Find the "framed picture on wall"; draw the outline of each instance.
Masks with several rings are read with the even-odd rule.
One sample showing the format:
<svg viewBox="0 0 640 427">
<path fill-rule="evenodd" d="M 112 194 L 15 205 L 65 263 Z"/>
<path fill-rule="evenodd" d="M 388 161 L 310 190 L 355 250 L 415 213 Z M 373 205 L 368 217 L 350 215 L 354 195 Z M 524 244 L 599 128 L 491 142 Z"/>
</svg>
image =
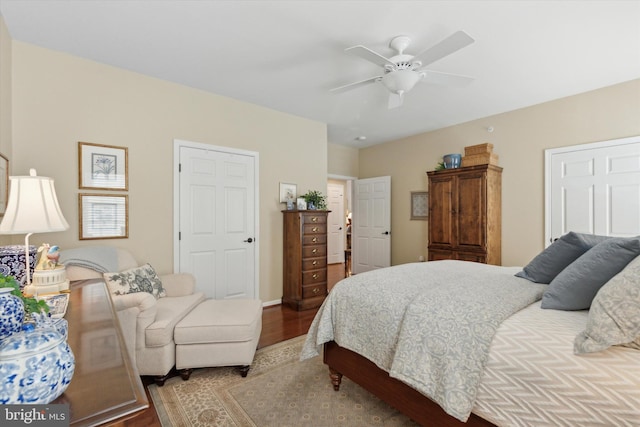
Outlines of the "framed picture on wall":
<svg viewBox="0 0 640 427">
<path fill-rule="evenodd" d="M 279 193 L 280 197 L 280 202 L 285 203 L 289 200 L 296 200 L 297 196 L 297 188 L 296 184 L 284 183 L 280 183 Z"/>
<path fill-rule="evenodd" d="M 80 194 L 79 194 L 79 240 L 101 239 L 128 238 L 128 195 Z"/>
<path fill-rule="evenodd" d="M 120 190 L 124 191 L 128 190 L 128 151 L 126 147 L 121 147 L 83 142 L 78 142 L 78 149 L 79 175 L 79 189 L 86 189 Z"/>
<path fill-rule="evenodd" d="M 416 191 L 411 193 L 411 220 L 428 220 L 428 192 Z"/>
</svg>

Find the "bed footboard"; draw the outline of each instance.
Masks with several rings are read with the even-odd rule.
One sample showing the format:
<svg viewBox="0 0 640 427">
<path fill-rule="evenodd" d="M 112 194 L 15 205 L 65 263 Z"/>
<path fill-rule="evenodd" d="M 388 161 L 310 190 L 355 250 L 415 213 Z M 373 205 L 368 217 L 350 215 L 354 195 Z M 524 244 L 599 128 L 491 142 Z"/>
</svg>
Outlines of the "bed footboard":
<svg viewBox="0 0 640 427">
<path fill-rule="evenodd" d="M 493 424 L 479 417 L 474 414 L 464 423 L 449 415 L 438 405 L 422 394 L 400 381 L 389 376 L 387 372 L 379 368 L 372 362 L 356 353 L 341 347 L 332 341 L 324 345 L 323 360 L 329 367 L 331 381 L 335 391 L 339 390 L 343 374 L 347 377 L 418 423 L 424 426 L 472 426 L 495 427 Z"/>
</svg>

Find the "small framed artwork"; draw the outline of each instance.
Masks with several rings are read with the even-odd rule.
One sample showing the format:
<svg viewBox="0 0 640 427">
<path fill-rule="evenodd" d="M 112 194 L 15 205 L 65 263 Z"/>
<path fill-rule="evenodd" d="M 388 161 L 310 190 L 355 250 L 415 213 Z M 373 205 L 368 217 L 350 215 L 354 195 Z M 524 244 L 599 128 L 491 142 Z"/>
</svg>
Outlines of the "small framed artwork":
<svg viewBox="0 0 640 427">
<path fill-rule="evenodd" d="M 128 238 L 128 195 L 80 194 L 79 194 L 79 240 L 102 239 Z"/>
<path fill-rule="evenodd" d="M 120 147 L 82 142 L 78 142 L 78 149 L 79 175 L 79 189 L 86 189 L 120 190 L 124 191 L 128 190 L 128 151 L 126 147 Z"/>
<path fill-rule="evenodd" d="M 306 210 L 307 208 L 307 203 L 305 199 L 300 197 L 298 198 L 297 199 L 297 209 L 300 210 Z"/>
<path fill-rule="evenodd" d="M 289 200 L 296 200 L 297 196 L 297 188 L 296 184 L 284 183 L 280 183 L 279 193 L 280 195 L 280 202 L 285 203 Z"/>
<path fill-rule="evenodd" d="M 411 193 L 411 220 L 428 220 L 428 192 L 416 191 Z"/>
<path fill-rule="evenodd" d="M 3 217 L 5 213 L 8 201 L 9 172 L 9 161 L 4 155 L 0 154 L 0 217 Z"/>
</svg>

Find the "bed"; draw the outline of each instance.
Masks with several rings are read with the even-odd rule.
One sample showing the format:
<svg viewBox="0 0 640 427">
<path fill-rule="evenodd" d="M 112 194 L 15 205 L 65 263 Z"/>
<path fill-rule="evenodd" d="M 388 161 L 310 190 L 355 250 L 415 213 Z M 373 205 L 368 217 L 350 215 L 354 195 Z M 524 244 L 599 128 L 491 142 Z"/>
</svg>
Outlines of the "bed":
<svg viewBox="0 0 640 427">
<path fill-rule="evenodd" d="M 593 425 L 640 426 L 640 256 L 640 239 L 624 251 L 612 243 L 622 239 L 587 241 L 589 236 L 571 234 L 552 245 L 525 267 L 503 267 L 460 261 L 440 261 L 406 264 L 356 275 L 339 282 L 331 291 L 312 323 L 300 359 L 322 355 L 330 370 L 330 380 L 337 391 L 343 374 L 422 425 L 529 426 Z M 568 278 L 579 284 L 578 293 L 583 294 L 594 276 L 601 283 L 598 288 L 586 291 L 589 310 L 549 308 L 558 304 L 573 304 L 581 299 L 556 286 L 555 278 L 564 286 Z M 565 257 L 568 248 L 574 249 L 571 238 L 577 241 L 578 252 Z M 593 249 L 608 246 L 607 251 Z"/>
</svg>

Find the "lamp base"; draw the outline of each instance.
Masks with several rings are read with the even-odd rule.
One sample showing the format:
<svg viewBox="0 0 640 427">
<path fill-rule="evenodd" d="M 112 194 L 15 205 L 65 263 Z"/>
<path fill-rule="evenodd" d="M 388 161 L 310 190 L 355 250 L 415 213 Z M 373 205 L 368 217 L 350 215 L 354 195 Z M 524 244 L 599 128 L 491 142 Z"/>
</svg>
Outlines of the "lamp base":
<svg viewBox="0 0 640 427">
<path fill-rule="evenodd" d="M 33 274 L 33 282 L 24 287 L 24 295 L 38 295 L 38 296 L 66 291 L 69 290 L 69 281 L 66 277 L 66 270 L 64 265 L 59 265 L 57 268 L 49 270 L 36 270 Z"/>
</svg>

